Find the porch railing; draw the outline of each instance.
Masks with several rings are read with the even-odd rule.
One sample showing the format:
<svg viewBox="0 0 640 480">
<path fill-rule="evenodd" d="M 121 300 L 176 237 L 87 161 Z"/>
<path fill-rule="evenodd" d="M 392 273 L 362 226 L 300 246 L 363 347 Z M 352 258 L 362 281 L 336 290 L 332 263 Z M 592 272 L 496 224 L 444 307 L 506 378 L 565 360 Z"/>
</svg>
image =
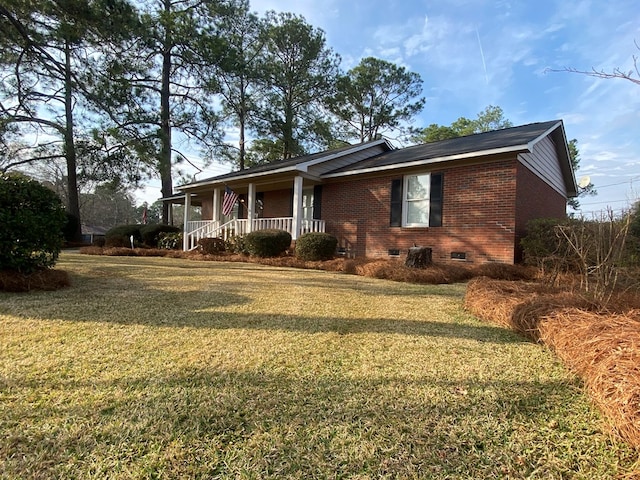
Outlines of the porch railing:
<svg viewBox="0 0 640 480">
<path fill-rule="evenodd" d="M 249 220 L 245 219 L 234 219 L 222 225 L 217 221 L 196 221 L 187 223 L 188 232 L 184 233 L 184 250 L 192 250 L 196 248 L 198 241 L 202 238 L 221 238 L 225 240 L 235 235 L 244 235 L 248 233 Z M 253 220 L 251 231 L 270 229 L 275 229 L 284 230 L 293 235 L 293 217 L 276 217 L 274 218 L 259 218 Z M 325 232 L 325 224 L 324 220 L 302 220 L 299 233 L 296 237 L 302 234 L 312 232 Z"/>
</svg>

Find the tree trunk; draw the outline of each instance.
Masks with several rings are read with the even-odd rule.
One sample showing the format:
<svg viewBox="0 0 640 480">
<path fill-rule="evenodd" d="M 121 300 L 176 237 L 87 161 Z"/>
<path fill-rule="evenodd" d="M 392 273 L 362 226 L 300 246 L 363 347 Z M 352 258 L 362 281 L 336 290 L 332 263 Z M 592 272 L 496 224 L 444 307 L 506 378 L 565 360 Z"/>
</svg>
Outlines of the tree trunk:
<svg viewBox="0 0 640 480">
<path fill-rule="evenodd" d="M 77 162 L 74 138 L 73 105 L 73 87 L 71 75 L 71 49 L 69 41 L 65 41 L 64 53 L 65 55 L 65 81 L 64 85 L 65 95 L 65 119 L 64 142 L 64 151 L 67 169 L 67 188 L 68 192 L 67 203 L 67 212 L 77 218 L 76 226 L 72 240 L 79 243 L 82 239 L 79 197 L 77 182 Z"/>
<path fill-rule="evenodd" d="M 240 81 L 240 101 L 239 124 L 239 170 L 244 170 L 245 166 L 245 139 L 246 105 L 245 88 L 244 81 L 242 78 Z"/>
<path fill-rule="evenodd" d="M 170 25 L 166 23 L 162 57 L 163 61 L 162 65 L 161 92 L 160 126 L 161 148 L 158 161 L 158 170 L 160 175 L 161 185 L 161 193 L 163 197 L 167 197 L 173 194 L 172 176 L 171 167 L 171 135 L 170 112 L 170 87 L 172 38 Z M 169 224 L 169 210 L 170 206 L 168 202 L 163 202 L 162 223 Z M 164 0 L 164 12 L 169 18 L 171 11 L 171 0 Z M 166 22 L 170 22 L 168 17 Z"/>
<path fill-rule="evenodd" d="M 424 268 L 430 266 L 432 263 L 432 249 L 427 247 L 416 247 L 409 248 L 407 255 L 405 263 L 406 266 L 414 268 Z"/>
</svg>

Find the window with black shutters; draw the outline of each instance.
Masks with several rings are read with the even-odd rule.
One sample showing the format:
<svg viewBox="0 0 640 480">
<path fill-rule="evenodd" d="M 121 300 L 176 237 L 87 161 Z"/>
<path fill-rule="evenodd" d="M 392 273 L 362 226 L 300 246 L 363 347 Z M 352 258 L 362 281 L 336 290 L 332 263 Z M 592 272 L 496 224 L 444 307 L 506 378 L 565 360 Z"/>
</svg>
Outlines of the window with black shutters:
<svg viewBox="0 0 640 480">
<path fill-rule="evenodd" d="M 442 226 L 443 180 L 443 174 L 422 173 L 418 174 L 407 175 L 402 178 L 392 180 L 391 185 L 390 214 L 390 227 L 437 227 Z"/>
</svg>

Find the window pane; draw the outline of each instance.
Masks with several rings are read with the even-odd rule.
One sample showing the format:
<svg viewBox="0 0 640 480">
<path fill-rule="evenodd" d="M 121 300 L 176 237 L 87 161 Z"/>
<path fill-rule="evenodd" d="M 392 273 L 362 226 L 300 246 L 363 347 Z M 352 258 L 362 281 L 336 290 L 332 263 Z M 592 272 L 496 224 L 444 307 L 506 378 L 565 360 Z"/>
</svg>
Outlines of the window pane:
<svg viewBox="0 0 640 480">
<path fill-rule="evenodd" d="M 407 224 L 428 224 L 429 214 L 429 200 L 421 200 L 419 201 L 413 201 L 407 203 Z"/>
<path fill-rule="evenodd" d="M 428 174 L 424 175 L 420 175 L 412 176 L 408 177 L 407 188 L 407 200 L 422 199 L 428 198 L 429 184 L 430 178 Z"/>
</svg>

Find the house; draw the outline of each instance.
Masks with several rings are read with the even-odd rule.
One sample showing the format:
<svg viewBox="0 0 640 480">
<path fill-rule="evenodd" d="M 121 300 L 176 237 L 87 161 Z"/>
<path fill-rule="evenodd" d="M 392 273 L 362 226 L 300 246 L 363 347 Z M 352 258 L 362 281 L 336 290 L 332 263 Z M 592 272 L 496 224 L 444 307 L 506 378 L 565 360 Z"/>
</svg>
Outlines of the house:
<svg viewBox="0 0 640 480">
<path fill-rule="evenodd" d="M 88 244 L 92 245 L 95 242 L 105 238 L 105 235 L 108 229 L 105 227 L 94 225 L 81 224 L 81 228 L 82 238 L 82 243 Z"/>
<path fill-rule="evenodd" d="M 285 160 L 182 185 L 179 189 L 186 205 L 202 204 L 202 221 L 192 222 L 184 215 L 184 249 L 193 249 L 201 237 L 227 237 L 233 234 L 244 234 L 256 229 L 277 228 L 289 231 L 294 241 L 304 232 L 321 231 L 335 235 L 339 242 L 339 253 L 352 257 L 372 257 L 387 258 L 405 254 L 408 248 L 418 245 L 432 248 L 434 261 L 498 262 L 513 263 L 520 259 L 519 244 L 529 220 L 542 217 L 565 217 L 567 198 L 577 195 L 577 187 L 569 155 L 563 122 L 559 120 L 532 124 L 399 149 L 395 149 L 384 139 Z M 223 216 L 222 207 L 225 194 L 239 197 L 232 213 Z"/>
</svg>

